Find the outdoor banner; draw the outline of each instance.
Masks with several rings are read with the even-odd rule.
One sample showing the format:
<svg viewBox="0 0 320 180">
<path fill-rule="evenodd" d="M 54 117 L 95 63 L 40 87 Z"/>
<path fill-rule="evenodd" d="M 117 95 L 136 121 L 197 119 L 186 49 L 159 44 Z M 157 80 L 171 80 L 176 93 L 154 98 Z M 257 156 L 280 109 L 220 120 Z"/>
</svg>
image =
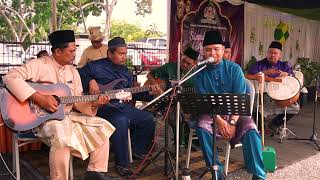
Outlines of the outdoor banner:
<svg viewBox="0 0 320 180">
<path fill-rule="evenodd" d="M 226 1 L 219 3 L 212 0 L 172 0 L 171 3 L 170 37 L 170 45 L 169 49 L 170 57 L 169 61 L 176 61 L 178 56 L 178 43 L 181 43 L 181 53 L 189 45 L 200 53 L 199 61 L 203 59 L 202 54 L 202 44 L 205 32 L 211 30 L 216 30 L 220 31 L 225 41 L 231 41 L 232 56 L 231 60 L 239 64 L 243 61 L 243 57 L 244 27 L 244 5 L 233 5 Z"/>
</svg>

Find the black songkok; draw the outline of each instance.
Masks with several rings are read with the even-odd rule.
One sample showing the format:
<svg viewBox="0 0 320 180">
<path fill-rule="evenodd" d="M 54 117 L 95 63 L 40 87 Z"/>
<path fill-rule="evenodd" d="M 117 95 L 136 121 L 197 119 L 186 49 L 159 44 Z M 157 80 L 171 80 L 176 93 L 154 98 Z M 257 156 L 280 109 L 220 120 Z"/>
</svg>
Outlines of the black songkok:
<svg viewBox="0 0 320 180">
<path fill-rule="evenodd" d="M 203 46 L 215 44 L 223 44 L 223 42 L 221 34 L 219 31 L 207 31 L 205 34 L 203 44 Z"/>
<path fill-rule="evenodd" d="M 197 61 L 198 60 L 199 52 L 198 52 L 189 46 L 188 46 L 184 52 L 184 56 L 185 55 L 190 58 L 194 60 L 195 61 Z"/>
<path fill-rule="evenodd" d="M 126 43 L 124 39 L 120 37 L 116 37 L 112 38 L 112 39 L 108 41 L 108 49 L 110 49 L 120 47 L 127 47 Z"/>
<path fill-rule="evenodd" d="M 223 44 L 225 48 L 230 48 L 231 46 L 229 41 L 224 41 Z"/>
<path fill-rule="evenodd" d="M 275 48 L 280 50 L 281 52 L 282 50 L 282 44 L 280 42 L 275 41 L 271 42 L 271 43 L 269 47 L 270 48 Z"/>
<path fill-rule="evenodd" d="M 56 31 L 52 33 L 48 36 L 50 42 L 53 47 L 55 47 L 57 45 L 63 44 L 71 42 L 75 42 L 75 40 L 74 31 L 70 30 L 58 30 L 60 31 Z"/>
</svg>

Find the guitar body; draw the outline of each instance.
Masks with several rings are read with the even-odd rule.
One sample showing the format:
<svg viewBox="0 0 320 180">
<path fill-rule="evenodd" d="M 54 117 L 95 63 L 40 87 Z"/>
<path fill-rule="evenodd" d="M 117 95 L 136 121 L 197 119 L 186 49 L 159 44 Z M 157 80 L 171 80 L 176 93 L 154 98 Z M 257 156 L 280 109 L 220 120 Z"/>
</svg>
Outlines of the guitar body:
<svg viewBox="0 0 320 180">
<path fill-rule="evenodd" d="M 143 86 L 149 86 L 158 84 L 163 91 L 167 90 L 166 89 L 166 81 L 159 78 L 155 78 L 153 83 L 152 81 L 148 79 L 144 84 Z"/>
<path fill-rule="evenodd" d="M 5 88 L 3 88 L 1 94 L 0 100 L 1 100 L 0 108 L 3 119 L 5 124 L 10 128 L 17 131 L 24 131 L 29 130 L 36 127 L 42 123 L 48 120 L 54 119 L 61 120 L 65 118 L 64 109 L 64 105 L 60 104 L 57 111 L 53 113 L 48 112 L 34 104 L 32 101 L 28 100 L 21 102 Z M 57 84 L 43 85 L 35 83 L 27 83 L 32 87 L 38 92 L 47 95 L 66 96 L 70 96 L 71 94 L 70 88 L 65 84 L 59 83 Z"/>
</svg>

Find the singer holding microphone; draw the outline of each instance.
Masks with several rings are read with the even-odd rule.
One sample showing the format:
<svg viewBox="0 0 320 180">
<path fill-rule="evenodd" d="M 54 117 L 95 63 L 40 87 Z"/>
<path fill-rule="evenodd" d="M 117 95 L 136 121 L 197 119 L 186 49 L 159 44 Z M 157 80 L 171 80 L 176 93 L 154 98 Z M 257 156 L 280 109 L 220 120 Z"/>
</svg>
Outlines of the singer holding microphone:
<svg viewBox="0 0 320 180">
<path fill-rule="evenodd" d="M 212 117 L 208 115 L 204 114 L 199 117 L 197 130 L 197 135 L 206 164 L 207 168 L 213 164 L 212 137 L 212 129 L 211 125 L 213 120 L 216 125 L 218 130 L 218 134 L 222 136 L 225 139 L 229 141 L 232 147 L 240 141 L 243 145 L 243 154 L 246 167 L 249 173 L 253 174 L 252 180 L 259 180 L 266 179 L 262 157 L 262 149 L 261 138 L 253 121 L 250 116 L 240 116 L 232 115 L 228 116 L 216 115 Z M 214 58 L 214 63 L 209 63 L 206 68 L 197 74 L 194 80 L 196 92 L 202 94 L 218 94 L 225 93 L 246 94 L 246 84 L 244 75 L 239 65 L 233 62 L 223 59 L 224 49 L 222 38 L 219 31 L 209 31 L 205 33 L 203 44 L 203 50 L 204 58 L 207 59 L 210 57 Z M 218 171 L 219 180 L 224 179 L 221 173 L 223 169 L 222 165 L 218 159 L 215 159 L 215 164 L 219 165 L 219 173 Z"/>
</svg>

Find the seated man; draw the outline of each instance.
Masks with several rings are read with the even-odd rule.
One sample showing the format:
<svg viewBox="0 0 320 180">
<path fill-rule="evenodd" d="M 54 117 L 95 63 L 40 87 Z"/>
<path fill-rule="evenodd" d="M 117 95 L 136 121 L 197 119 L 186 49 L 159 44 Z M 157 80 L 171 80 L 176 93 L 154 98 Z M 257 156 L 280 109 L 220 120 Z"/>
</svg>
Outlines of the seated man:
<svg viewBox="0 0 320 180">
<path fill-rule="evenodd" d="M 129 104 L 113 100 L 110 104 L 100 107 L 98 111 L 98 117 L 106 118 L 117 128 L 111 137 L 112 149 L 116 156 L 116 169 L 121 176 L 130 176 L 134 173 L 128 168 L 129 161 L 128 156 L 128 128 L 130 128 L 133 148 L 133 156 L 142 159 L 147 152 L 154 135 L 155 125 L 154 118 L 152 114 L 146 111 L 140 110 Z M 98 84 L 105 85 L 114 81 L 115 80 L 123 79 L 122 81 L 115 85 L 115 89 L 129 88 L 133 86 L 133 77 L 125 65 L 126 63 L 127 46 L 123 38 L 119 37 L 115 37 L 108 42 L 108 56 L 109 57 L 87 63 L 83 68 L 79 69 L 80 76 L 81 76 L 84 89 L 89 91 L 91 95 L 100 92 Z"/>
<path fill-rule="evenodd" d="M 258 61 L 248 70 L 248 74 L 254 75 L 260 72 L 263 72 L 265 76 L 272 77 L 270 78 L 289 76 L 294 76 L 293 70 L 291 66 L 286 62 L 281 60 L 282 56 L 281 51 L 282 53 L 282 46 L 280 42 L 273 41 L 268 48 L 267 57 L 262 60 Z M 274 115 L 275 114 L 279 114 L 271 120 L 269 126 L 273 131 L 272 135 L 276 129 L 283 125 L 284 119 L 283 121 L 284 115 L 284 108 L 277 106 L 272 99 L 268 96 L 264 94 L 264 116 Z M 287 121 L 293 117 L 293 116 L 299 112 L 300 108 L 298 103 L 294 103 L 292 106 L 287 108 Z"/>
<path fill-rule="evenodd" d="M 86 180 L 96 179 L 101 180 L 114 179 L 109 176 L 105 176 L 101 173 L 108 171 L 109 143 L 109 138 L 115 129 L 108 121 L 94 116 L 97 112 L 98 106 L 108 102 L 107 97 L 100 96 L 98 101 L 77 103 L 65 107 L 66 117 L 62 120 L 50 120 L 43 123 L 34 130 L 35 135 L 50 143 L 49 165 L 50 169 L 50 179 L 55 180 L 64 180 L 68 179 L 70 154 L 85 160 L 90 155 L 90 159 L 85 177 Z M 56 83 L 63 83 L 69 86 L 73 95 L 81 96 L 82 90 L 81 79 L 76 69 L 72 66 L 75 56 L 76 47 L 75 42 L 74 32 L 70 30 L 64 30 L 62 31 L 56 31 L 49 35 L 49 39 L 52 46 L 52 56 L 47 56 L 33 60 L 22 66 L 12 70 L 4 77 L 4 81 L 8 89 L 22 102 L 28 99 L 49 112 L 53 112 L 57 111 L 58 103 L 52 95 L 48 95 L 38 92 L 24 81 L 55 84 Z M 72 107 L 83 114 L 70 111 Z"/>
<path fill-rule="evenodd" d="M 166 85 L 171 86 L 170 80 L 177 80 L 177 62 L 171 62 L 165 64 L 158 68 L 156 68 L 150 71 L 147 75 L 148 81 L 150 81 L 150 84 L 157 84 L 155 78 L 158 78 L 164 81 Z M 198 61 L 197 60 L 199 55 L 198 51 L 193 50 L 189 45 L 184 52 L 184 54 L 182 57 L 180 64 L 181 79 L 194 65 L 196 65 Z M 187 145 L 188 137 L 188 131 L 189 129 L 187 125 L 186 127 L 186 123 L 183 123 L 180 127 L 180 134 L 182 135 L 180 143 L 182 145 Z M 176 116 L 175 114 L 176 112 L 174 107 L 173 109 L 175 110 L 170 111 L 170 115 L 168 117 L 168 122 L 169 122 L 171 126 L 175 127 L 176 120 Z M 194 87 L 192 79 L 188 80 L 182 84 L 183 87 L 190 88 Z M 181 114 L 182 116 L 183 122 L 187 122 L 184 118 L 183 114 Z M 176 140 L 176 138 L 173 139 Z"/>
<path fill-rule="evenodd" d="M 252 119 L 248 116 L 238 116 L 234 115 L 226 116 L 215 115 L 213 118 L 208 115 L 204 114 L 200 116 L 198 123 L 197 134 L 201 147 L 202 151 L 207 167 L 211 166 L 213 164 L 212 137 L 212 132 L 211 123 L 216 123 L 219 134 L 225 139 L 230 141 L 232 147 L 240 141 L 243 145 L 243 152 L 245 164 L 249 173 L 253 174 L 253 180 L 266 178 L 262 157 L 262 145 L 260 136 Z M 195 79 L 196 89 L 197 92 L 202 94 L 211 93 L 215 94 L 226 93 L 246 94 L 246 89 L 245 78 L 239 65 L 222 58 L 224 50 L 222 43 L 222 38 L 220 32 L 216 31 L 208 31 L 205 35 L 203 45 L 203 50 L 204 58 L 214 57 L 215 63 L 210 64 L 204 69 L 198 73 Z M 217 155 L 215 161 L 219 166 L 221 172 L 223 168 L 217 157 Z M 220 179 L 224 179 L 220 172 L 219 173 Z"/>
<path fill-rule="evenodd" d="M 147 75 L 147 79 L 155 84 L 156 84 L 155 79 L 156 78 L 158 78 L 167 82 L 167 84 L 171 80 L 177 80 L 177 62 L 171 62 L 165 64 L 158 68 L 156 68 L 150 71 Z M 184 52 L 184 54 L 181 59 L 180 66 L 180 77 L 181 77 L 189 71 L 193 66 L 197 64 L 197 60 L 199 55 L 199 53 L 193 49 L 189 46 L 188 46 Z M 184 83 L 183 86 L 186 87 L 193 87 L 193 81 L 189 79 L 189 80 Z"/>
<path fill-rule="evenodd" d="M 100 30 L 100 27 L 98 26 L 96 27 L 89 27 L 88 29 L 89 33 L 89 37 L 88 37 L 91 42 L 92 45 L 86 48 L 83 52 L 80 59 L 78 64 L 78 68 L 80 68 L 82 67 L 88 62 L 104 58 L 108 57 L 107 56 L 107 51 L 108 47 L 107 45 L 102 43 L 104 39 L 104 35 L 103 34 Z"/>
<path fill-rule="evenodd" d="M 232 53 L 231 48 L 230 42 L 229 41 L 225 41 L 223 42 L 224 50 L 223 59 L 230 60 L 231 60 Z"/>
</svg>

